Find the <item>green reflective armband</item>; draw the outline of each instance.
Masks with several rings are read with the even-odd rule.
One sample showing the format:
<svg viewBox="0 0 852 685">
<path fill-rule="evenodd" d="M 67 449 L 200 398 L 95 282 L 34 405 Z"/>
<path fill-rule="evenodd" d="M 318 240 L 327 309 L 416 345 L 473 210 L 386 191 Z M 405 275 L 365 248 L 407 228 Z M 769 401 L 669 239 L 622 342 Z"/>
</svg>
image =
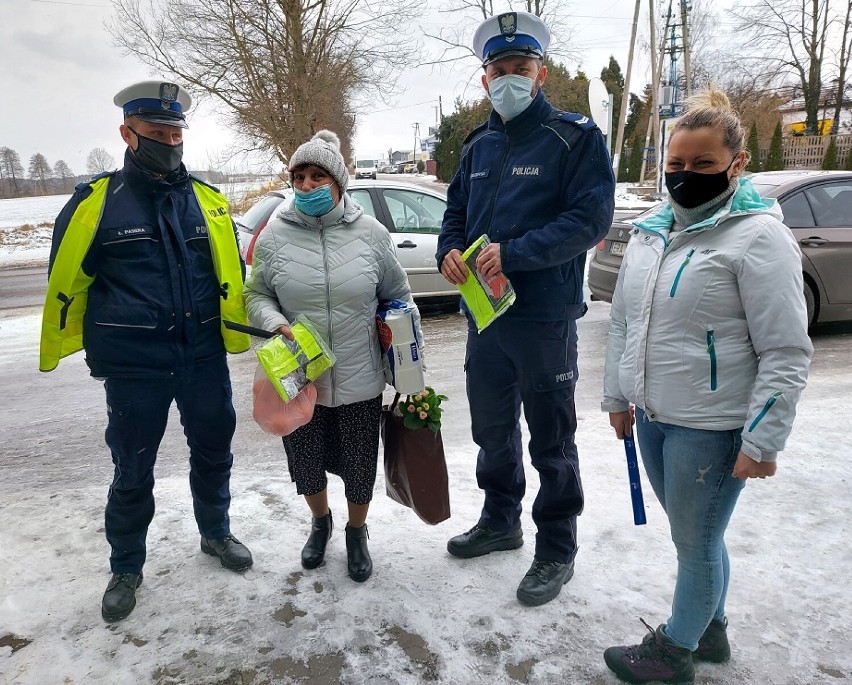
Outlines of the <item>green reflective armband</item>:
<svg viewBox="0 0 852 685">
<path fill-rule="evenodd" d="M 515 292 L 509 280 L 502 272 L 487 280 L 482 275 L 476 268 L 476 260 L 478 255 L 490 242 L 488 235 L 482 235 L 462 254 L 462 258 L 468 268 L 466 282 L 457 286 L 468 309 L 473 316 L 478 332 L 480 332 L 510 307 L 515 301 Z"/>
</svg>

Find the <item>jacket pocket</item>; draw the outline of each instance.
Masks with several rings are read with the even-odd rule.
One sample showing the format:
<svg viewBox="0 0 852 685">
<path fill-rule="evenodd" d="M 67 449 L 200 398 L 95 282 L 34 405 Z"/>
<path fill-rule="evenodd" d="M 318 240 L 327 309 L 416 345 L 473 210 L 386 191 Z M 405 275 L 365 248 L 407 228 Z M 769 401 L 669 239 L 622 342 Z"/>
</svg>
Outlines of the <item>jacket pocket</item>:
<svg viewBox="0 0 852 685">
<path fill-rule="evenodd" d="M 154 330 L 158 327 L 158 313 L 156 308 L 152 306 L 133 306 L 124 305 L 120 306 L 107 306 L 99 308 L 93 318 L 96 325 L 106 327 Z"/>
<path fill-rule="evenodd" d="M 708 325 L 706 333 L 706 337 L 707 349 L 709 360 L 710 388 L 711 392 L 717 390 L 717 357 L 715 339 L 715 332 L 713 328 Z"/>
<path fill-rule="evenodd" d="M 695 250 L 693 247 L 687 254 L 683 262 L 680 266 L 677 272 L 671 287 L 669 296 L 672 298 L 675 296 L 678 285 L 682 275 L 685 269 L 689 263 L 693 254 L 694 254 Z"/>
<path fill-rule="evenodd" d="M 770 395 L 761 411 L 749 426 L 748 431 L 750 432 L 754 430 L 782 394 L 782 391 L 775 391 Z"/>
</svg>

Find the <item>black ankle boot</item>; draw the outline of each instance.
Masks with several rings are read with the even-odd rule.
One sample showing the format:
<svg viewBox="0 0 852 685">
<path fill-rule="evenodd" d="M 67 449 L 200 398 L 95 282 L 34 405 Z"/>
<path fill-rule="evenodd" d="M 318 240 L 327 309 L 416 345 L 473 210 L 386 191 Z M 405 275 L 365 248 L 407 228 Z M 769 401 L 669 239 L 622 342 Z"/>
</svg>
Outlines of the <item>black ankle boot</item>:
<svg viewBox="0 0 852 685">
<path fill-rule="evenodd" d="M 353 528 L 347 524 L 345 529 L 348 564 L 348 575 L 357 582 L 364 582 L 369 578 L 372 572 L 372 563 L 367 544 L 368 537 L 368 533 L 366 524 L 359 528 Z"/>
<path fill-rule="evenodd" d="M 324 560 L 327 543 L 331 535 L 333 528 L 333 522 L 331 510 L 327 514 L 321 518 L 313 517 L 311 533 L 301 553 L 301 560 L 302 566 L 306 569 L 313 569 L 319 566 Z"/>
</svg>

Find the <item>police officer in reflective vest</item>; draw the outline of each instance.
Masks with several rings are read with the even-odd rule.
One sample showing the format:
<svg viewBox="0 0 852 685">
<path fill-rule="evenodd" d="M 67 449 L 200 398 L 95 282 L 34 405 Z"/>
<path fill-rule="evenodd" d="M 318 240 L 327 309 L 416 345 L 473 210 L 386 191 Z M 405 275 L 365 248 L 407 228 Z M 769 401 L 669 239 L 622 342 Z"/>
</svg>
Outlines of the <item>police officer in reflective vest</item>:
<svg viewBox="0 0 852 685">
<path fill-rule="evenodd" d="M 527 605 L 541 605 L 555 598 L 573 574 L 577 546 L 576 519 L 584 507 L 575 434 L 574 390 L 577 379 L 577 319 L 584 314 L 583 283 L 586 252 L 607 234 L 614 210 L 614 179 L 603 135 L 588 117 L 554 110 L 541 90 L 548 71 L 542 61 L 550 40 L 549 28 L 536 16 L 521 12 L 509 12 L 488 18 L 474 33 L 474 50 L 484 64 L 483 86 L 494 108 L 488 121 L 474 130 L 464 142 L 459 168 L 448 189 L 448 202 L 436 255 L 441 273 L 453 284 L 463 283 L 468 271 L 460 255 L 484 233 L 491 242 L 479 255 L 475 266 L 487 280 L 504 273 L 516 291 L 516 302 L 499 318 L 478 333 L 470 314 L 465 366 L 473 439 L 480 448 L 476 469 L 478 485 L 485 493 L 479 522 L 467 532 L 448 541 L 448 551 L 456 557 L 469 558 L 522 546 L 521 505 L 525 490 L 520 424 L 521 405 L 527 422 L 531 463 L 539 472 L 540 486 L 531 511 L 537 529 L 533 562 L 517 589 L 517 599 Z"/>
<path fill-rule="evenodd" d="M 185 113 L 192 100 L 178 84 L 147 80 L 124 88 L 113 100 L 123 110 L 124 121 L 119 130 L 127 146 L 123 168 L 79 185 L 56 220 L 50 259 L 49 282 L 42 324 L 40 369 L 47 372 L 56 367 L 60 359 L 83 348 L 92 377 L 104 380 L 108 421 L 105 436 L 115 467 L 104 520 L 112 574 L 102 601 L 102 617 L 109 622 L 125 618 L 135 608 L 137 587 L 142 584 L 147 532 L 154 515 L 154 466 L 172 402 L 177 404 L 190 452 L 190 485 L 202 551 L 217 558 L 223 567 L 240 572 L 252 566 L 251 552 L 230 533 L 229 482 L 233 458 L 230 448 L 236 422 L 225 352 L 243 352 L 251 346 L 247 336 L 225 328 L 224 321 L 247 322 L 242 293 L 244 270 L 226 200 L 216 189 L 189 175 L 181 161 Z"/>
</svg>

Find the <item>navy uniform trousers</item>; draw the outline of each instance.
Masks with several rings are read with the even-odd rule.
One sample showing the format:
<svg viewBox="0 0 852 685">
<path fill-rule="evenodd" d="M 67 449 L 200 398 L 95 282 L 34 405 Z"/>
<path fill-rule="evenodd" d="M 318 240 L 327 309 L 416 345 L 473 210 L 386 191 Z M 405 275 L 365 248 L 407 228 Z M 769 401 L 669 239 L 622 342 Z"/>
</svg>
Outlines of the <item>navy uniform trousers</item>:
<svg viewBox="0 0 852 685">
<path fill-rule="evenodd" d="M 478 334 L 468 316 L 468 336 L 465 366 L 474 442 L 480 447 L 476 470 L 478 485 L 486 494 L 479 525 L 499 531 L 517 530 L 520 526 L 521 503 L 526 487 L 519 420 L 521 404 L 530 435 L 529 448 L 531 463 L 539 472 L 540 486 L 533 504 L 532 516 L 537 528 L 535 555 L 540 559 L 564 563 L 572 561 L 576 553 L 576 517 L 581 513 L 584 501 L 579 471 L 578 455 L 574 439 L 577 424 L 574 402 L 574 389 L 577 377 L 577 334 L 575 321 L 537 322 L 516 320 L 503 315 Z"/>
<path fill-rule="evenodd" d="M 111 548 L 110 564 L 112 573 L 140 573 L 146 558 L 146 534 L 154 514 L 154 467 L 159 446 L 165 432 L 170 406 L 176 401 L 190 452 L 190 484 L 196 521 L 201 536 L 218 540 L 229 534 L 229 481 L 233 458 L 230 447 L 236 424 L 230 380 L 225 354 L 219 357 L 195 364 L 185 375 L 168 378 L 108 378 L 105 383 L 108 419 L 105 436 L 115 468 L 105 513 L 106 536 Z"/>
</svg>

